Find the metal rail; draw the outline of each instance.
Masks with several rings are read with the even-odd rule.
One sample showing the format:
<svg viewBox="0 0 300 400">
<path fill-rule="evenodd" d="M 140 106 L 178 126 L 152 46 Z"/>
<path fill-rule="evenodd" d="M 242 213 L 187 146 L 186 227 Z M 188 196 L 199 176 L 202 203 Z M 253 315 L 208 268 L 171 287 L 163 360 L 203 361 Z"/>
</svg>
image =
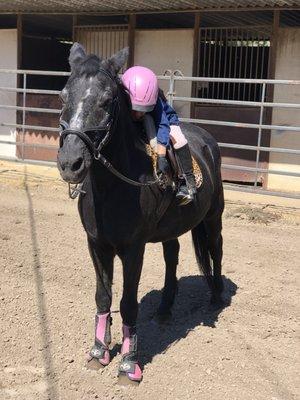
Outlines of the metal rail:
<svg viewBox="0 0 300 400">
<path fill-rule="evenodd" d="M 39 108 L 29 107 L 25 107 L 6 105 L 0 105 L 0 109 L 11 109 L 21 111 L 37 112 L 41 113 L 42 112 L 47 113 L 58 114 L 62 111 L 61 110 L 55 109 Z"/>
<path fill-rule="evenodd" d="M 187 122 L 203 124 L 225 126 L 229 126 L 242 128 L 265 129 L 269 130 L 274 129 L 272 130 L 293 131 L 298 132 L 300 131 L 300 127 L 296 126 L 297 127 L 282 125 L 266 125 L 258 123 L 258 124 L 245 123 L 235 122 L 225 121 L 209 120 L 203 119 L 185 118 L 181 118 L 179 119 L 183 122 Z"/>
<path fill-rule="evenodd" d="M 253 191 L 263 191 L 258 186 L 258 174 L 262 173 L 267 174 L 272 174 L 296 177 L 300 177 L 300 173 L 293 171 L 277 170 L 259 168 L 260 156 L 261 152 L 290 154 L 300 156 L 300 149 L 261 146 L 261 140 L 265 130 L 269 130 L 286 131 L 296 133 L 300 133 L 300 126 L 279 125 L 267 124 L 263 124 L 263 115 L 265 108 L 300 109 L 300 103 L 271 102 L 265 101 L 266 93 L 266 85 L 300 85 L 300 80 L 282 80 L 260 79 L 228 78 L 202 77 L 186 77 L 181 75 L 180 71 L 173 71 L 169 70 L 163 75 L 158 76 L 159 80 L 169 81 L 169 89 L 167 95 L 169 101 L 171 105 L 177 102 L 195 103 L 226 106 L 231 105 L 260 108 L 259 119 L 259 123 L 255 124 L 251 123 L 242 123 L 231 121 L 224 121 L 189 118 L 181 118 L 181 121 L 210 125 L 229 126 L 241 128 L 241 132 L 246 128 L 257 129 L 258 133 L 257 146 L 241 145 L 233 143 L 219 143 L 219 147 L 252 151 L 256 151 L 255 163 L 255 167 L 250 167 L 226 164 L 222 163 L 222 168 L 226 169 L 255 172 L 255 179 Z M 58 146 L 30 143 L 25 143 L 26 130 L 37 131 L 43 131 L 57 133 L 59 129 L 54 127 L 33 125 L 26 123 L 27 113 L 43 113 L 55 115 L 59 115 L 60 109 L 36 107 L 26 106 L 27 94 L 32 94 L 51 95 L 57 96 L 60 92 L 56 90 L 35 89 L 27 88 L 27 75 L 57 76 L 68 76 L 71 74 L 67 72 L 29 70 L 19 70 L 1 69 L 0 74 L 10 74 L 23 75 L 23 87 L 19 88 L 0 86 L 0 92 L 16 93 L 21 94 L 17 101 L 23 100 L 21 105 L 16 101 L 16 105 L 12 104 L 1 104 L 0 109 L 9 110 L 14 110 L 19 113 L 21 122 L 16 123 L 0 121 L 0 126 L 10 128 L 16 128 L 21 135 L 18 141 L 10 140 L 0 140 L 0 144 L 6 144 L 18 146 L 20 148 L 21 158 L 25 160 L 25 148 L 43 148 L 56 150 Z M 242 84 L 248 84 L 261 85 L 261 94 L 260 101 L 233 100 L 176 96 L 176 82 L 183 82 L 181 81 L 192 82 L 233 83 L 237 85 Z M 5 158 L 5 155 L 0 155 L 0 157 Z"/>
<path fill-rule="evenodd" d="M 179 70 L 175 71 L 174 72 L 174 80 L 177 81 L 182 81 L 205 82 L 219 82 L 232 83 L 236 82 L 237 83 L 260 84 L 270 84 L 291 85 L 300 85 L 300 80 L 288 80 L 264 79 L 260 79 L 238 78 L 226 78 L 204 77 L 188 77 L 181 75 L 179 75 Z M 176 74 L 175 74 L 176 71 L 178 73 Z"/>
<path fill-rule="evenodd" d="M 263 123 L 263 118 L 265 107 L 273 108 L 294 109 L 300 109 L 300 103 L 265 102 L 267 84 L 290 85 L 300 85 L 300 80 L 281 80 L 259 79 L 229 78 L 201 77 L 187 77 L 180 75 L 179 71 L 175 71 L 178 73 L 173 73 L 172 84 L 170 79 L 170 86 L 172 89 L 170 95 L 172 103 L 178 101 L 192 103 L 216 104 L 225 106 L 232 105 L 250 107 L 259 107 L 259 123 L 257 124 L 226 121 L 211 120 L 191 118 L 181 118 L 180 121 L 187 122 L 219 126 L 229 126 L 241 128 L 249 128 L 258 130 L 257 145 L 255 146 L 240 145 L 231 143 L 219 143 L 219 147 L 224 147 L 245 150 L 256 151 L 255 163 L 255 167 L 250 167 L 226 164 L 222 163 L 222 168 L 227 169 L 252 172 L 255 172 L 254 190 L 258 189 L 258 174 L 260 173 L 281 175 L 285 176 L 300 177 L 300 173 L 292 171 L 265 169 L 259 168 L 260 156 L 261 152 L 292 154 L 300 156 L 300 149 L 292 149 L 268 147 L 261 146 L 262 136 L 265 130 L 296 132 L 300 133 L 300 126 L 276 125 L 272 124 L 268 125 Z M 260 101 L 229 100 L 221 99 L 188 97 L 172 95 L 176 92 L 175 86 L 177 81 L 198 82 L 202 82 L 244 83 L 257 85 L 261 85 L 261 94 Z M 300 97 L 300 86 L 299 88 L 299 99 Z M 295 193 L 292 197 L 297 197 Z"/>
<path fill-rule="evenodd" d="M 174 96 L 172 101 L 179 101 L 192 102 L 201 103 L 230 105 L 234 105 L 238 106 L 243 105 L 253 107 L 259 107 L 261 104 L 261 102 L 248 101 L 228 100 L 214 99 L 204 98 L 186 97 L 178 96 Z M 280 103 L 264 102 L 264 107 L 283 108 L 299 108 L 300 110 L 300 104 L 294 103 Z"/>
</svg>

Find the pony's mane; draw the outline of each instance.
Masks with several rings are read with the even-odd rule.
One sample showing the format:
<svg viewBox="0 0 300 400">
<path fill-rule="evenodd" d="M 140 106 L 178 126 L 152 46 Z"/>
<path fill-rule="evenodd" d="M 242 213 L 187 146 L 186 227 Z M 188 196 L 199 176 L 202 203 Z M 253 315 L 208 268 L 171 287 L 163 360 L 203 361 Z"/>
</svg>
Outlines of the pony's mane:
<svg viewBox="0 0 300 400">
<path fill-rule="evenodd" d="M 117 78 L 116 83 L 117 81 L 118 88 L 120 92 L 123 96 L 126 104 L 130 111 L 132 108 L 132 106 L 129 92 L 125 85 L 122 83 L 121 79 Z"/>
</svg>

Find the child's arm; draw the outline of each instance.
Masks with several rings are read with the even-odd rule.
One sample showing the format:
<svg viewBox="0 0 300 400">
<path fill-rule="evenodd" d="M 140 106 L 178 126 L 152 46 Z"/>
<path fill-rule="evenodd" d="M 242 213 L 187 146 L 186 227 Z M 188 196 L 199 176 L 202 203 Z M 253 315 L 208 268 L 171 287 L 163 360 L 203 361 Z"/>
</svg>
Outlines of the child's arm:
<svg viewBox="0 0 300 400">
<path fill-rule="evenodd" d="M 163 109 L 169 122 L 169 125 L 179 125 L 179 121 L 178 116 L 175 110 L 171 107 L 167 101 L 163 103 Z"/>
<path fill-rule="evenodd" d="M 169 121 L 166 114 L 164 110 L 164 105 L 161 99 L 159 97 L 157 103 L 152 113 L 152 115 L 154 119 L 155 125 L 157 129 L 157 153 L 160 155 L 165 155 L 166 153 L 166 148 L 169 144 L 170 136 L 170 126 Z"/>
</svg>

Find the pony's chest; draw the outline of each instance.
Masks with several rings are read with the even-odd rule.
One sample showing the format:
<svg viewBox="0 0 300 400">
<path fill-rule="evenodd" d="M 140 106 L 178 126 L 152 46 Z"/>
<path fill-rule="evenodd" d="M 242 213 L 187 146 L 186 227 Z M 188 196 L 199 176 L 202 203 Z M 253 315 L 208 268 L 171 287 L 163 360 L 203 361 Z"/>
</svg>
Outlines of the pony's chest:
<svg viewBox="0 0 300 400">
<path fill-rule="evenodd" d="M 141 210 L 139 196 L 137 193 L 124 191 L 120 191 L 96 198 L 87 194 L 81 197 L 79 204 L 79 211 L 84 228 L 88 236 L 96 240 L 105 240 L 116 246 L 131 241 L 136 237 L 141 236 L 142 232 L 145 228 L 145 224 L 143 224 L 143 218 Z"/>
<path fill-rule="evenodd" d="M 141 216 L 138 209 L 126 208 L 121 205 L 115 207 L 111 204 L 106 204 L 102 209 L 101 218 L 98 219 L 99 225 L 98 224 L 99 231 L 107 240 L 115 245 L 117 245 L 128 242 L 128 241 L 132 241 L 134 237 L 139 236 L 142 230 Z"/>
</svg>

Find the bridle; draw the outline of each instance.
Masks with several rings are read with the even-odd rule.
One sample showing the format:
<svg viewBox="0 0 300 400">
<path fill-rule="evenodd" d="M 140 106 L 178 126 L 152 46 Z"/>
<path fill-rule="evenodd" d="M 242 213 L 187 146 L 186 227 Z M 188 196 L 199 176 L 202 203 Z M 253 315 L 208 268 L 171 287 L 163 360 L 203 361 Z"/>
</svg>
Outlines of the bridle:
<svg viewBox="0 0 300 400">
<path fill-rule="evenodd" d="M 143 183 L 131 179 L 125 176 L 114 168 L 110 162 L 101 154 L 101 150 L 109 143 L 114 132 L 114 129 L 119 116 L 120 109 L 120 105 L 118 96 L 115 96 L 110 106 L 109 115 L 109 120 L 105 126 L 100 125 L 95 127 L 88 128 L 81 130 L 71 129 L 66 121 L 60 119 L 60 137 L 59 144 L 61 148 L 66 137 L 71 134 L 78 136 L 85 144 L 90 152 L 91 156 L 96 160 L 100 161 L 104 167 L 105 167 L 112 173 L 119 178 L 128 183 L 139 187 L 157 185 L 155 184 L 161 183 L 161 177 L 158 177 L 154 180 Z M 73 200 L 77 197 L 79 193 L 85 193 L 81 188 L 82 184 L 78 184 L 73 187 L 69 183 L 69 195 Z M 98 140 L 92 141 L 88 134 L 90 132 L 96 132 L 96 135 L 104 131 L 104 137 L 96 147 Z M 110 72 L 101 68 L 99 71 L 114 81 L 114 78 Z"/>
<path fill-rule="evenodd" d="M 118 96 L 115 96 L 110 106 L 109 115 L 109 120 L 105 126 L 101 125 L 94 127 L 87 128 L 82 130 L 73 129 L 69 128 L 69 124 L 65 121 L 61 119 L 60 122 L 60 139 L 59 144 L 62 148 L 64 140 L 69 134 L 73 134 L 77 136 L 85 143 L 89 150 L 92 156 L 97 160 L 99 159 L 100 152 L 103 147 L 110 141 L 112 134 L 112 129 L 115 123 L 118 118 L 120 109 L 119 100 Z M 100 142 L 98 146 L 95 145 L 96 141 L 94 143 L 88 135 L 89 132 L 95 132 L 99 134 L 100 132 L 104 132 L 104 138 Z M 113 77 L 110 72 L 104 69 L 100 69 L 99 71 L 108 77 L 113 81 Z"/>
<path fill-rule="evenodd" d="M 100 125 L 95 127 L 91 127 L 86 129 L 80 130 L 70 128 L 67 122 L 60 120 L 60 137 L 59 144 L 62 148 L 64 140 L 68 135 L 72 134 L 78 136 L 85 144 L 89 150 L 93 158 L 99 160 L 101 151 L 104 146 L 108 144 L 111 138 L 114 126 L 119 114 L 119 102 L 118 97 L 115 97 L 111 104 L 109 115 L 109 120 L 105 126 Z M 96 146 L 97 140 L 92 141 L 88 134 L 94 132 L 95 132 L 97 137 L 101 133 L 105 133 L 103 138 Z"/>
</svg>

